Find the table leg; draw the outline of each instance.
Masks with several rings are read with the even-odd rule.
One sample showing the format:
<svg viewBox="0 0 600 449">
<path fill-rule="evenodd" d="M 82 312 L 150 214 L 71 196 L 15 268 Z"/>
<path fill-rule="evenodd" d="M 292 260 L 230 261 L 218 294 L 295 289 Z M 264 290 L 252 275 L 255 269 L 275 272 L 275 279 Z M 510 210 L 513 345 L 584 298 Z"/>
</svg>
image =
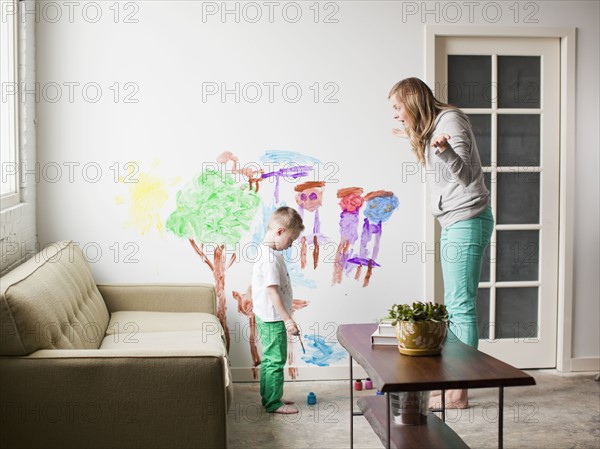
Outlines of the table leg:
<svg viewBox="0 0 600 449">
<path fill-rule="evenodd" d="M 441 392 L 441 409 L 442 421 L 445 422 L 446 415 L 445 410 L 445 389 L 442 389 Z"/>
<path fill-rule="evenodd" d="M 500 385 L 499 390 L 499 412 L 498 420 L 499 424 L 498 437 L 498 441 L 499 449 L 503 449 L 503 407 L 504 391 L 504 387 Z"/>
<path fill-rule="evenodd" d="M 350 357 L 349 367 L 350 373 L 350 449 L 353 449 L 353 422 L 354 418 L 353 403 L 353 360 L 351 355 Z"/>
<path fill-rule="evenodd" d="M 391 449 L 391 418 L 390 414 L 391 406 L 390 393 L 386 393 L 387 403 L 387 409 L 386 413 L 387 423 L 387 449 Z"/>
</svg>

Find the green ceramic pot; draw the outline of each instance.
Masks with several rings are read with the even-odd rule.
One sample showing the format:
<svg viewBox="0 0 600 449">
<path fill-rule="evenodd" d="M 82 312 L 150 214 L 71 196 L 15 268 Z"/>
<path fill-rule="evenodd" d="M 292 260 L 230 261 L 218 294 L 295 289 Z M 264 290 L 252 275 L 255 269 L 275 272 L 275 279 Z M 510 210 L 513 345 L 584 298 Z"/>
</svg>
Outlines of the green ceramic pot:
<svg viewBox="0 0 600 449">
<path fill-rule="evenodd" d="M 396 325 L 396 334 L 398 341 L 398 348 L 400 353 L 406 355 L 419 356 L 434 355 L 440 353 L 448 331 L 448 323 L 445 321 L 420 321 L 412 323 L 409 321 L 398 321 Z"/>
</svg>

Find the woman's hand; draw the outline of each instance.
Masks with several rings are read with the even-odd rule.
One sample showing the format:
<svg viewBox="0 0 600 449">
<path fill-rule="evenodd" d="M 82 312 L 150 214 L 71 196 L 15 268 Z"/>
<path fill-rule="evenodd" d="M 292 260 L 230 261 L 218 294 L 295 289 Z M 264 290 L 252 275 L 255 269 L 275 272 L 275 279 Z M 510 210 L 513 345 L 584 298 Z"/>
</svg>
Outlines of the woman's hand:
<svg viewBox="0 0 600 449">
<path fill-rule="evenodd" d="M 450 145 L 448 141 L 451 137 L 451 136 L 447 134 L 443 134 L 436 137 L 431 140 L 431 146 L 435 148 L 438 148 L 440 153 L 444 151 L 450 147 Z"/>
<path fill-rule="evenodd" d="M 407 131 L 406 133 L 406 129 L 405 129 L 396 128 L 392 129 L 392 134 L 396 136 L 397 137 L 407 138 L 409 137 Z"/>
</svg>

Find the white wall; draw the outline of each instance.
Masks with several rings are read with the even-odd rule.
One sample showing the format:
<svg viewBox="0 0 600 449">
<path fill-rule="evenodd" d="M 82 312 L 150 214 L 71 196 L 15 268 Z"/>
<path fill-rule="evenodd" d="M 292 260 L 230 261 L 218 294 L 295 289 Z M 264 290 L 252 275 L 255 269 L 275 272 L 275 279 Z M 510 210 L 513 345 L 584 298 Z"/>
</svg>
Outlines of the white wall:
<svg viewBox="0 0 600 449">
<path fill-rule="evenodd" d="M 338 188 L 359 185 L 368 190 L 389 189 L 397 195 L 401 204 L 384 228 L 378 269 L 366 289 L 349 277 L 340 286 L 331 286 L 332 267 L 322 263 L 318 270 L 306 269 L 303 274 L 317 282 L 317 288 L 296 287 L 296 297 L 309 300 L 311 304 L 296 315 L 302 327 L 326 336 L 330 330 L 326 323 L 369 322 L 385 314 L 391 303 L 422 297 L 424 276 L 421 258 L 403 254 L 404 243 L 424 241 L 424 186 L 416 176 L 402 180 L 401 169 L 414 161 L 407 143 L 394 138 L 389 131 L 394 125 L 386 97 L 393 83 L 408 76 L 424 77 L 424 26 L 430 24 L 548 27 L 578 27 L 575 271 L 573 357 L 599 357 L 600 349 L 598 330 L 598 193 L 598 2 L 521 2 L 516 9 L 513 2 L 454 2 L 457 7 L 435 2 L 382 2 L 276 3 L 228 3 L 227 8 L 239 10 L 239 24 L 233 13 L 221 17 L 222 2 L 137 1 L 120 4 L 118 9 L 101 3 L 40 7 L 37 31 L 37 78 L 40 89 L 38 108 L 38 147 L 41 175 L 38 192 L 38 226 L 40 243 L 73 238 L 89 250 L 96 278 L 103 282 L 211 282 L 213 277 L 187 243 L 166 232 L 126 228 L 128 204 L 116 205 L 117 196 L 128 202 L 128 184 L 115 182 L 115 172 L 125 176 L 125 165 L 133 160 L 141 172 L 155 174 L 167 184 L 170 197 L 160 214 L 164 219 L 174 209 L 174 193 L 220 153 L 229 149 L 245 163 L 258 160 L 265 151 L 276 149 L 295 151 L 321 159 L 321 176 L 335 173 L 336 182 L 328 182 L 322 212 L 323 232 L 337 242 L 339 211 L 335 194 Z M 229 321 L 247 323 L 237 312 L 231 290 L 245 290 L 250 281 L 250 263 L 241 260 L 226 275 Z M 234 367 L 249 367 L 247 343 L 242 339 L 231 348 Z M 209 86 L 233 88 L 239 81 L 241 97 L 237 103 L 233 94 L 201 97 Z M 303 92 L 297 103 L 287 99 L 279 86 L 296 82 Z M 293 205 L 293 182 L 282 183 L 282 199 Z M 253 103 L 253 83 L 263 86 L 262 99 Z M 260 191 L 265 199 L 272 194 L 273 184 L 264 183 Z M 279 83 L 270 102 L 267 83 Z M 326 102 L 324 96 L 330 93 L 337 102 Z M 315 102 L 315 83 L 319 83 L 319 99 Z M 127 254 L 138 262 L 125 264 Z M 252 24 L 259 10 L 263 17 Z M 303 16 L 293 24 L 299 10 Z"/>
</svg>

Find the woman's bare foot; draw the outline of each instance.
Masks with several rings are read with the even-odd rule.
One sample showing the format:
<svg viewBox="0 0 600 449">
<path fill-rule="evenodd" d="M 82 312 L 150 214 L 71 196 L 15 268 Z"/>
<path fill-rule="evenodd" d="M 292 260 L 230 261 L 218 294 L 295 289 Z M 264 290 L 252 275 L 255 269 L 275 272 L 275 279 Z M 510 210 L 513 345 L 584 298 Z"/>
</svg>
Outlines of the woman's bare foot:
<svg viewBox="0 0 600 449">
<path fill-rule="evenodd" d="M 284 404 L 289 405 L 296 403 L 294 401 L 283 398 L 281 400 Z"/>
<path fill-rule="evenodd" d="M 271 412 L 271 413 L 284 414 L 296 414 L 298 413 L 298 409 L 289 405 L 285 404 L 278 408 Z"/>
<path fill-rule="evenodd" d="M 459 390 L 445 390 L 445 409 L 464 409 L 468 408 L 468 390 L 464 389 Z M 429 409 L 441 409 L 441 394 L 436 395 L 431 395 L 429 402 Z"/>
</svg>

